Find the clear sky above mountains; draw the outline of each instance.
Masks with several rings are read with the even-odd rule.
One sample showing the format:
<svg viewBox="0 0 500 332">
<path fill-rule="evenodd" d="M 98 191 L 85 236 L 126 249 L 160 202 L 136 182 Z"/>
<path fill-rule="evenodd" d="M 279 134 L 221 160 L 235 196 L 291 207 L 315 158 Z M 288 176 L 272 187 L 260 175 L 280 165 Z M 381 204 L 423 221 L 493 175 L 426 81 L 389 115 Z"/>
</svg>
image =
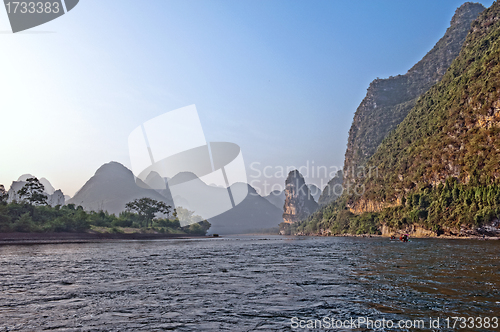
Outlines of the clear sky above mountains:
<svg viewBox="0 0 500 332">
<path fill-rule="evenodd" d="M 129 133 L 140 124 L 165 112 L 196 103 L 207 141 L 226 141 L 240 144 L 247 167 L 254 162 L 254 168 L 289 166 L 318 165 L 342 167 L 348 132 L 355 111 L 372 80 L 404 73 L 426 54 L 444 33 L 455 10 L 464 1 L 313 1 L 126 1 L 82 0 L 74 10 L 59 19 L 23 33 L 11 35 L 6 12 L 0 9 L 0 40 L 3 48 L 0 57 L 0 79 L 1 141 L 0 183 L 8 186 L 22 174 L 29 173 L 49 179 L 56 188 L 71 196 L 91 177 L 99 166 L 113 160 L 130 167 L 127 143 Z M 321 186 L 321 178 L 312 178 L 308 180 Z M 487 8 L 493 1 L 479 1 Z M 248 167 L 249 177 L 256 174 Z M 269 181 L 284 182 L 284 178 Z"/>
</svg>

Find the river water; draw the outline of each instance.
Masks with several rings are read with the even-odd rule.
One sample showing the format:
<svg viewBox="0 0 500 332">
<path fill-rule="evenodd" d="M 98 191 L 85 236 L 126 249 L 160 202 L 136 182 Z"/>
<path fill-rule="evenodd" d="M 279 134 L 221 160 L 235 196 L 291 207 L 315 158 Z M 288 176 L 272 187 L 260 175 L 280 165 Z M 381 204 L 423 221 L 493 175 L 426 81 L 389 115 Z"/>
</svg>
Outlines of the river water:
<svg viewBox="0 0 500 332">
<path fill-rule="evenodd" d="M 427 320 L 431 317 L 443 319 L 454 316 L 500 317 L 500 241 L 415 239 L 407 244 L 380 238 L 323 238 L 264 236 L 234 237 L 48 245 L 0 246 L 0 331 L 37 331 L 44 330 L 67 331 L 161 331 L 166 330 L 191 331 L 287 331 L 310 319 L 348 320 L 366 317 L 374 321 Z M 376 329 L 350 325 L 336 331 L 362 331 Z M 412 328 L 386 327 L 378 330 L 417 330 Z"/>
</svg>

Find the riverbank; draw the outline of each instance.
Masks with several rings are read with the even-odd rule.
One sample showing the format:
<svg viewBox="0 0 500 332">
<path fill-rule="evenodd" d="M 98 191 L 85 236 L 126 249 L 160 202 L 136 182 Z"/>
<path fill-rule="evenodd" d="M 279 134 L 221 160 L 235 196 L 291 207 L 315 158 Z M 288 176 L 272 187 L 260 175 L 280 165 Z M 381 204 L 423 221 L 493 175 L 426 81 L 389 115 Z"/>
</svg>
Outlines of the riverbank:
<svg viewBox="0 0 500 332">
<path fill-rule="evenodd" d="M 473 240 L 500 240 L 500 237 L 496 236 L 471 236 L 443 235 L 439 235 L 417 236 L 409 234 L 409 238 L 426 239 L 463 239 L 468 240 L 466 239 Z M 340 235 L 334 235 L 341 237 L 372 237 L 385 238 L 390 239 L 391 235 L 385 235 L 363 234 L 359 235 L 345 234 Z M 400 234 L 397 234 L 396 238 L 399 239 Z"/>
<path fill-rule="evenodd" d="M 500 236 L 486 236 L 464 235 L 460 236 L 454 235 L 446 235 L 444 234 L 440 235 L 436 235 L 416 236 L 409 233 L 409 238 L 426 239 L 453 239 L 476 240 L 500 240 Z M 341 234 L 323 233 L 309 234 L 297 233 L 292 236 L 301 236 L 324 237 L 347 237 L 370 238 L 385 238 L 390 239 L 391 235 L 367 234 L 347 234 L 349 233 Z M 393 236 L 399 239 L 399 234 Z"/>
<path fill-rule="evenodd" d="M 203 235 L 181 234 L 142 233 L 69 233 L 62 232 L 58 233 L 0 233 L 0 245 L 31 244 L 48 244 L 71 243 L 105 242 L 123 240 L 148 240 L 171 239 L 182 239 L 207 237 Z"/>
<path fill-rule="evenodd" d="M 379 234 L 352 234 L 348 233 L 340 234 L 333 234 L 330 229 L 320 229 L 317 233 L 311 234 L 300 232 L 292 234 L 296 236 L 327 236 L 350 237 L 380 237 L 389 238 L 392 236 L 398 238 L 406 233 L 411 238 L 427 238 L 450 239 L 464 239 L 487 240 L 500 240 L 500 220 L 495 219 L 491 222 L 478 227 L 467 227 L 463 226 L 458 229 L 442 227 L 435 231 L 427 229 L 424 225 L 416 223 L 408 225 L 401 229 L 391 228 L 385 224 L 381 224 L 379 230 Z"/>
<path fill-rule="evenodd" d="M 404 234 L 408 234 L 410 238 L 416 238 L 423 239 L 421 238 L 450 239 L 459 239 L 482 240 L 500 240 L 500 236 L 496 234 L 458 234 L 460 235 L 452 234 L 438 234 L 434 232 L 418 232 L 406 230 L 400 230 L 396 232 L 382 232 L 382 234 L 352 234 L 348 233 L 340 234 L 333 234 L 328 231 L 321 232 L 313 234 L 298 233 L 292 234 L 295 236 L 306 236 L 329 237 L 351 237 L 374 238 L 389 238 L 393 236 L 397 238 Z"/>
</svg>

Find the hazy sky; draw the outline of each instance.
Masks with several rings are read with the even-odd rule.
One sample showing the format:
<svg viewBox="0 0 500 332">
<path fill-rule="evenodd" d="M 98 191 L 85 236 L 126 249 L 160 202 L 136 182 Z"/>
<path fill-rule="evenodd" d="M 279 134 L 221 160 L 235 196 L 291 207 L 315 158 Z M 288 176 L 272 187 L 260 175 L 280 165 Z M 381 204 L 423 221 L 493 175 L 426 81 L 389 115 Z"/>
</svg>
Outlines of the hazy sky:
<svg viewBox="0 0 500 332">
<path fill-rule="evenodd" d="M 274 173 L 279 167 L 308 165 L 342 167 L 348 132 L 355 111 L 372 80 L 404 73 L 430 50 L 444 33 L 455 10 L 463 1 L 452 0 L 386 1 L 255 0 L 195 1 L 184 0 L 130 1 L 82 0 L 72 11 L 56 20 L 23 33 L 11 34 L 5 10 L 0 9 L 0 113 L 1 138 L 0 143 L 0 183 L 8 186 L 22 174 L 28 173 L 49 179 L 55 187 L 72 196 L 105 162 L 116 161 L 130 167 L 127 138 L 133 129 L 151 118 L 187 105 L 196 104 L 207 141 L 228 141 L 240 145 L 250 179 L 257 174 L 249 165 L 262 171 L 265 166 Z M 310 181 L 320 185 L 321 179 L 310 177 Z M 487 7 L 494 1 L 479 1 Z"/>
</svg>

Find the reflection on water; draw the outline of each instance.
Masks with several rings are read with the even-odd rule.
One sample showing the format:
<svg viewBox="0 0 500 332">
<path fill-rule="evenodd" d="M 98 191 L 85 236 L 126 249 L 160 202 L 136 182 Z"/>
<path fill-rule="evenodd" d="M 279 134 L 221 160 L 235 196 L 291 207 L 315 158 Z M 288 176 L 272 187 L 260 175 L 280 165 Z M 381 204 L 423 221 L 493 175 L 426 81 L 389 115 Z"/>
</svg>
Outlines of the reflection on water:
<svg viewBox="0 0 500 332">
<path fill-rule="evenodd" d="M 0 246 L 0 331 L 25 330 L 103 331 L 146 330 L 212 331 L 289 330 L 291 317 L 319 319 L 326 316 L 338 319 L 365 316 L 375 319 L 398 319 L 463 315 L 500 316 L 500 296 L 499 241 L 433 240 L 414 240 L 408 243 L 392 242 L 386 239 L 354 238 L 296 238 L 247 236 L 207 239 L 20 246 Z"/>
</svg>

